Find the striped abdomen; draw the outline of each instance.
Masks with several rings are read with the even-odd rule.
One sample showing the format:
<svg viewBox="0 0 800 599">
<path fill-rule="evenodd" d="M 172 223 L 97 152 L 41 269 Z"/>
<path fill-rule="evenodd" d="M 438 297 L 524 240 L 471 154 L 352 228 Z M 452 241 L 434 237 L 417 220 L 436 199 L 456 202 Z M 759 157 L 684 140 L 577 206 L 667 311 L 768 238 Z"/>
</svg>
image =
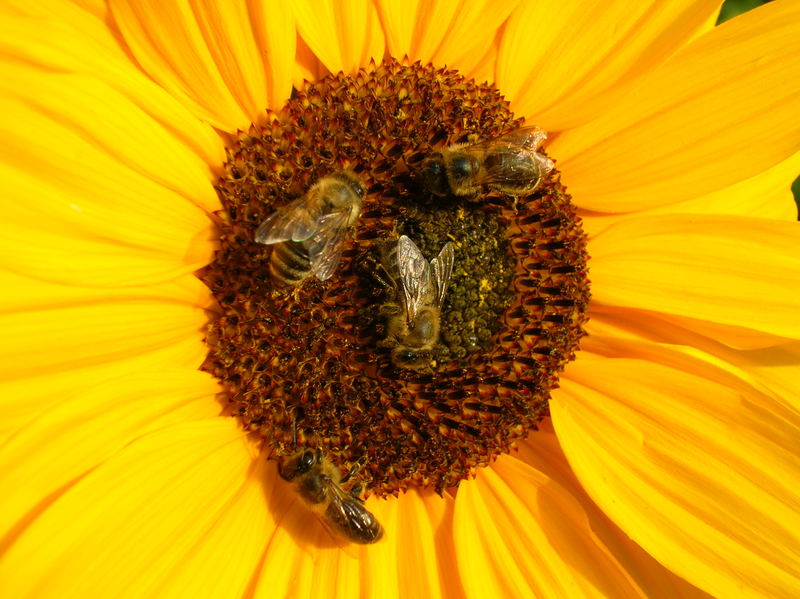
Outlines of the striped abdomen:
<svg viewBox="0 0 800 599">
<path fill-rule="evenodd" d="M 271 255 L 269 268 L 272 281 L 274 286 L 295 286 L 313 274 L 308 251 L 303 242 L 286 241 L 275 245 Z"/>
</svg>

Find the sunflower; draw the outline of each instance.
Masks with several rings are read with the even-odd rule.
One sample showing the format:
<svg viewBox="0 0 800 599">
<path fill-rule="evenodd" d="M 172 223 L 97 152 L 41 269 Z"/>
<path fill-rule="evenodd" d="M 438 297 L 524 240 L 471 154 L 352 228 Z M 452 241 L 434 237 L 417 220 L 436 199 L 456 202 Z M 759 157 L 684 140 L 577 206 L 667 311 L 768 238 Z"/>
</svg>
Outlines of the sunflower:
<svg viewBox="0 0 800 599">
<path fill-rule="evenodd" d="M 800 167 L 800 6 L 780 0 L 713 28 L 719 3 L 694 1 L 649 3 L 489 2 L 134 2 L 6 2 L 1 10 L 4 206 L 2 241 L 6 345 L 0 430 L 0 580 L 4 596 L 527 597 L 796 597 L 800 595 L 800 318 L 800 231 L 788 186 Z M 391 460 L 392 476 L 381 477 L 384 455 L 373 449 L 363 470 L 367 507 L 382 524 L 385 538 L 372 546 L 340 545 L 303 505 L 266 454 L 289 452 L 310 426 L 311 410 L 272 418 L 259 391 L 279 368 L 281 355 L 259 364 L 274 339 L 276 312 L 245 325 L 266 335 L 227 349 L 216 342 L 237 326 L 226 306 L 251 306 L 253 279 L 216 280 L 207 273 L 254 276 L 248 262 L 223 262 L 269 212 L 262 203 L 235 215 L 237 158 L 257 145 L 299 139 L 304 149 L 278 162 L 252 162 L 274 171 L 276 188 L 299 194 L 331 164 L 355 168 L 369 183 L 363 222 L 330 283 L 311 282 L 283 297 L 310 312 L 361 302 L 362 311 L 335 321 L 359 340 L 359 318 L 383 301 L 371 286 L 346 296 L 324 293 L 354 272 L 357 252 L 413 190 L 414 176 L 384 181 L 378 153 L 411 165 L 419 146 L 429 154 L 450 143 L 513 131 L 522 124 L 539 126 L 549 137 L 542 150 L 556 165 L 535 195 L 516 205 L 502 193 L 490 192 L 483 204 L 498 207 L 457 221 L 493 231 L 532 206 L 558 208 L 558 218 L 524 217 L 518 224 L 543 230 L 572 220 L 545 250 L 573 247 L 573 266 L 552 303 L 518 291 L 499 311 L 511 315 L 517 302 L 564 307 L 567 326 L 531 397 L 537 412 L 521 411 L 505 429 L 450 430 L 462 468 Z M 377 81 L 393 86 L 407 76 L 423 83 L 384 95 L 420 108 L 422 90 L 441 84 L 451 103 L 434 114 L 397 112 L 412 123 L 397 151 L 382 137 L 373 155 L 337 131 L 363 119 L 361 104 L 337 95 L 334 110 L 353 110 L 350 122 L 313 112 L 336 142 L 310 151 L 301 140 L 310 123 L 298 119 L 336 90 L 379 99 Z M 498 361 L 510 365 L 498 384 L 480 377 L 443 398 L 457 406 L 475 405 L 475 422 L 491 422 L 502 398 L 524 396 L 540 363 L 506 353 Z M 331 429 L 325 444 L 369 449 L 386 437 L 370 420 L 317 409 Z M 400 414 L 429 397 L 414 390 L 440 372 L 463 376 L 456 342 L 452 366 L 419 380 L 366 359 L 389 395 L 402 385 L 414 400 L 393 396 L 386 405 Z M 428 258 L 443 245 L 438 217 L 399 222 L 425 239 Z M 432 427 L 398 416 L 395 426 L 424 438 Z M 291 352 L 292 385 L 311 374 Z M 336 351 L 356 345 L 338 336 L 329 343 Z M 446 133 L 413 135 L 434 123 Z M 487 341 L 505 334 L 487 323 Z M 447 122 L 456 105 L 473 107 Z M 245 344 L 255 357 L 241 369 Z M 342 450 L 342 464 L 358 460 Z"/>
</svg>

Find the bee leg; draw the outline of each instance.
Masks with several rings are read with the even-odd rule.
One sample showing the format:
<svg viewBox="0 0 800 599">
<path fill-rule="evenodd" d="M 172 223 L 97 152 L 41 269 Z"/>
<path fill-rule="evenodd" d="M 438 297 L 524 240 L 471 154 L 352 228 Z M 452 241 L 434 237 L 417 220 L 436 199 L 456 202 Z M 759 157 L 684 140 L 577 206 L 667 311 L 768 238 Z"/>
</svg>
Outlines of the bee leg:
<svg viewBox="0 0 800 599">
<path fill-rule="evenodd" d="M 363 456 L 353 463 L 353 464 L 346 474 L 340 479 L 340 484 L 345 484 L 365 465 L 366 458 Z M 361 483 L 356 483 L 349 489 L 348 493 L 356 500 L 363 503 L 360 497 L 363 488 Z"/>
<path fill-rule="evenodd" d="M 397 340 L 392 336 L 388 338 L 380 340 L 376 343 L 377 347 L 385 348 L 388 347 L 393 347 L 397 344 Z"/>
<path fill-rule="evenodd" d="M 361 457 L 353 463 L 353 464 L 347 472 L 338 483 L 344 485 L 353 477 L 353 475 L 364 467 L 365 457 Z M 361 483 L 357 483 L 347 492 L 360 502 L 361 500 L 361 489 L 362 491 Z"/>
<path fill-rule="evenodd" d="M 358 483 L 350 489 L 349 493 L 353 498 L 361 503 L 364 503 L 360 496 L 363 489 L 361 483 Z"/>
<path fill-rule="evenodd" d="M 346 474 L 341 478 L 340 483 L 343 484 L 349 481 L 352 477 L 355 474 L 363 467 L 365 462 L 365 458 L 361 457 L 355 462 L 353 464 Z"/>
<path fill-rule="evenodd" d="M 378 310 L 378 313 L 383 316 L 390 316 L 398 314 L 401 312 L 401 308 L 396 304 L 392 302 L 381 304 Z"/>
<path fill-rule="evenodd" d="M 382 264 L 377 264 L 375 268 L 371 273 L 373 277 L 380 285 L 386 289 L 394 289 L 397 287 L 396 283 Z"/>
<path fill-rule="evenodd" d="M 373 276 L 375 270 L 379 265 L 375 257 L 372 254 L 368 253 L 362 257 L 355 261 L 354 269 L 364 278 L 368 278 Z"/>
</svg>

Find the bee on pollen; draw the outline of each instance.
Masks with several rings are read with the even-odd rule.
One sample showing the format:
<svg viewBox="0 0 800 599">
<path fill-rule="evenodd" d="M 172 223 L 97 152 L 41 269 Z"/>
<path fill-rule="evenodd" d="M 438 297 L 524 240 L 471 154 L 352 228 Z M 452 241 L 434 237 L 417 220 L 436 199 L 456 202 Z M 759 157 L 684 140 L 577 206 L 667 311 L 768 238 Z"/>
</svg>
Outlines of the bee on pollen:
<svg viewBox="0 0 800 599">
<path fill-rule="evenodd" d="M 403 234 L 394 247 L 383 256 L 382 265 L 390 280 L 388 285 L 393 291 L 394 297 L 380 307 L 380 313 L 387 317 L 386 338 L 379 342 L 380 347 L 391 347 L 391 359 L 395 366 L 407 369 L 420 370 L 429 367 L 433 350 L 439 339 L 441 311 L 454 263 L 454 244 L 450 241 L 443 247 L 438 256 L 429 262 L 410 238 Z"/>
<path fill-rule="evenodd" d="M 342 170 L 322 178 L 301 197 L 278 209 L 260 224 L 255 235 L 256 242 L 264 244 L 275 244 L 270 260 L 269 269 L 273 285 L 285 287 L 297 285 L 312 275 L 321 281 L 328 280 L 340 262 L 341 246 L 346 230 L 354 224 L 360 214 L 365 188 L 360 178 L 354 172 Z"/>
<path fill-rule="evenodd" d="M 457 144 L 449 146 L 427 158 L 423 164 L 422 181 L 434 195 L 443 196 L 450 194 L 460 197 L 470 197 L 478 194 L 484 185 L 512 196 L 517 196 L 532 193 L 554 166 L 552 160 L 536 151 L 548 136 L 544 131 L 536 127 L 523 127 L 499 137 L 474 144 Z"/>
</svg>

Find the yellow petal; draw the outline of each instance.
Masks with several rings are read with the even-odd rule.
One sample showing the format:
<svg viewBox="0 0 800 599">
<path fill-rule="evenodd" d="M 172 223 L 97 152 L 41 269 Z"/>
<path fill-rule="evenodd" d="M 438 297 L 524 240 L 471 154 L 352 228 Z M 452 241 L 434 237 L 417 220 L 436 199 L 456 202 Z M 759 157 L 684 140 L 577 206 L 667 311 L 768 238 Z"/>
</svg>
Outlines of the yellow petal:
<svg viewBox="0 0 800 599">
<path fill-rule="evenodd" d="M 93 182 L 99 189 L 112 176 L 130 178 L 121 184 L 129 186 L 141 179 L 177 194 L 174 210 L 182 209 L 181 218 L 193 212 L 182 204 L 192 204 L 204 211 L 219 210 L 219 204 L 210 182 L 213 177 L 206 159 L 198 155 L 175 136 L 171 125 L 165 126 L 119 91 L 87 75 L 64 74 L 44 76 L 40 71 L 5 62 L 2 66 L 5 77 L 0 87 L 3 92 L 3 134 L 8 143 L 2 150 L 3 161 L 17 169 L 69 188 L 80 182 L 86 187 Z M 217 138 L 214 160 L 222 161 L 224 154 L 221 142 Z M 156 203 L 147 197 L 140 197 L 138 204 L 147 206 Z M 104 177 L 106 170 L 113 171 Z"/>
<path fill-rule="evenodd" d="M 261 489 L 252 455 L 235 421 L 226 417 L 171 425 L 140 436 L 81 478 L 52 503 L 40 506 L 43 512 L 29 523 L 6 551 L 0 569 L 4 590 L 10 596 L 64 597 L 111 596 L 163 596 L 167 590 L 188 590 L 189 594 L 221 591 L 226 596 L 242 596 L 267 535 L 269 517 L 263 504 L 252 501 Z"/>
<path fill-rule="evenodd" d="M 179 340 L 164 347 L 142 352 L 131 357 L 58 372 L 37 372 L 28 377 L 0 383 L 0 438 L 4 438 L 37 419 L 40 415 L 57 406 L 62 402 L 84 392 L 90 383 L 101 383 L 118 377 L 132 375 L 141 372 L 155 372 L 168 366 L 177 369 L 197 370 L 207 353 L 207 348 L 198 335 Z"/>
<path fill-rule="evenodd" d="M 2 87 L 15 82 L 21 90 L 6 89 L 0 104 L 6 117 L 0 127 L 7 142 L 0 150 L 2 176 L 7 183 L 5 218 L 3 222 L 2 248 L 8 269 L 52 280 L 99 286 L 159 282 L 194 270 L 206 262 L 211 255 L 210 224 L 206 211 L 218 206 L 207 165 L 169 132 L 116 91 L 84 75 L 37 76 L 33 69 L 9 68 Z M 111 103 L 93 108 L 100 96 Z"/>
<path fill-rule="evenodd" d="M 389 55 L 400 60 L 407 55 L 412 58 L 412 49 L 415 41 L 422 37 L 417 29 L 425 29 L 430 24 L 419 18 L 420 12 L 427 8 L 421 0 L 410 0 L 406 2 L 399 0 L 377 0 L 375 2 L 384 32 Z M 439 10 L 448 10 L 453 11 L 457 8 L 458 2 L 446 1 L 435 3 Z M 422 56 L 413 58 L 423 60 Z"/>
<path fill-rule="evenodd" d="M 510 101 L 515 112 L 550 131 L 571 128 L 591 120 L 617 99 L 627 84 L 661 62 L 682 45 L 715 13 L 719 5 L 718 1 L 656 0 L 632 3 L 624 0 L 590 4 L 576 0 L 564 1 L 547 0 L 523 3 L 506 25 L 498 57 L 497 84 Z"/>
<path fill-rule="evenodd" d="M 721 3 L 717 1 L 717 7 L 700 26 L 692 39 L 694 39 L 703 35 L 715 28 L 719 19 L 720 11 L 718 9 Z"/>
<path fill-rule="evenodd" d="M 719 190 L 674 204 L 640 211 L 635 215 L 652 215 L 676 213 L 689 214 L 732 214 L 792 221 L 796 221 L 798 214 L 797 205 L 791 190 L 791 184 L 800 168 L 800 152 L 781 162 L 768 170 Z M 630 218 L 629 214 L 598 213 L 581 210 L 585 233 L 592 237 L 621 220 Z"/>
<path fill-rule="evenodd" d="M 69 223 L 64 225 L 64 234 L 38 229 L 37 215 L 30 215 L 30 225 L 7 222 L 0 226 L 0 250 L 3 254 L 2 266 L 18 275 L 32 277 L 61 284 L 91 287 L 125 287 L 158 283 L 189 275 L 208 262 L 211 252 L 210 234 L 185 239 L 184 254 L 180 255 L 177 243 L 167 251 L 131 246 L 114 239 L 94 239 L 81 228 L 68 232 Z M 67 197 L 45 194 L 39 188 L 37 198 L 44 208 L 61 204 Z M 104 218 L 98 218 L 89 211 L 86 218 L 82 218 L 84 211 L 76 209 L 77 219 L 85 223 L 104 222 Z M 24 197 L 24 187 L 19 184 L 10 197 Z M 121 219 L 117 219 L 116 225 L 122 226 Z"/>
<path fill-rule="evenodd" d="M 568 491 L 579 502 L 586 515 L 586 521 L 591 527 L 590 537 L 607 552 L 614 565 L 615 574 L 628 579 L 622 588 L 629 585 L 633 589 L 639 589 L 642 595 L 651 599 L 663 598 L 707 598 L 708 595 L 666 569 L 629 538 L 627 534 L 617 527 L 589 497 L 575 476 L 564 455 L 553 429 L 551 420 L 547 419 L 539 423 L 540 430 L 531 433 L 525 441 L 520 443 L 519 452 L 515 457 L 537 471 L 545 473 Z M 550 525 L 557 526 L 558 522 Z"/>
<path fill-rule="evenodd" d="M 250 584 L 266 543 L 275 526 L 274 516 L 265 509 L 263 479 L 264 470 L 270 466 L 264 459 L 258 459 L 254 462 L 242 464 L 251 466 L 246 473 L 247 478 L 232 481 L 237 492 L 229 498 L 223 496 L 225 502 L 218 518 L 205 525 L 203 533 L 186 555 L 176 557 L 174 565 L 154 595 L 166 597 L 195 596 L 224 597 L 242 597 Z M 236 468 L 235 474 L 245 474 L 242 468 Z M 236 456 L 237 467 L 241 456 Z M 236 559 L 228 558 L 236 555 Z"/>
<path fill-rule="evenodd" d="M 238 128 L 245 128 L 256 116 L 252 105 L 254 90 L 259 86 L 257 81 L 260 74 L 262 87 L 255 95 L 263 94 L 263 66 L 257 53 L 250 28 L 244 27 L 242 21 L 246 16 L 231 9 L 227 11 L 225 23 L 215 30 L 213 26 L 213 15 L 193 7 L 189 0 L 167 3 L 145 1 L 111 0 L 110 5 L 115 22 L 136 60 L 153 79 L 183 103 L 200 118 L 225 131 L 234 131 Z M 239 59 L 245 61 L 243 67 L 253 71 L 249 76 L 257 80 L 250 91 L 236 87 L 242 83 L 241 71 L 234 63 Z M 233 30 L 240 39 L 238 43 L 225 39 Z"/>
<path fill-rule="evenodd" d="M 733 214 L 792 221 L 796 221 L 798 216 L 797 205 L 791 190 L 792 183 L 800 169 L 800 153 L 796 153 L 772 167 L 751 177 L 724 188 L 674 205 L 658 207 L 644 212 L 648 214 L 685 213 Z"/>
<path fill-rule="evenodd" d="M 3 344 L 0 371 L 0 380 L 11 380 L 32 376 L 44 372 L 55 372 L 109 362 L 163 348 L 187 338 L 200 338 L 200 332 L 207 319 L 202 309 L 153 300 L 128 300 L 106 303 L 81 305 L 57 309 L 46 309 L 0 315 L 0 325 L 8 339 L 14 339 L 13 343 Z"/>
<path fill-rule="evenodd" d="M 286 524 L 291 522 L 296 531 L 299 523 L 306 523 L 310 529 L 303 539 L 309 544 L 327 541 L 326 531 L 316 524 L 306 508 L 288 495 L 283 495 L 284 499 L 279 503 L 269 501 L 268 506 L 269 512 L 275 515 L 276 526 L 272 530 L 259 564 L 260 568 L 255 570 L 253 596 L 257 598 L 289 597 L 304 598 L 309 596 L 317 553 L 316 549 L 301 549 Z M 268 476 L 265 487 L 277 491 L 281 482 L 276 476 Z"/>
<path fill-rule="evenodd" d="M 243 2 L 222 3 L 211 0 L 189 0 L 189 7 L 207 48 L 225 85 L 249 119 L 253 121 L 262 113 L 267 104 L 267 86 L 263 52 L 256 41 L 247 4 Z M 292 58 L 293 44 L 275 57 L 277 61 L 289 62 Z M 287 99 L 290 91 L 288 78 L 283 83 L 282 96 Z M 287 41 L 292 37 L 285 34 L 279 38 Z M 263 28 L 270 26 L 264 23 Z"/>
<path fill-rule="evenodd" d="M 625 212 L 680 202 L 734 184 L 774 166 L 800 150 L 800 79 L 792 75 L 800 71 L 800 39 L 797 24 L 800 19 L 800 4 L 778 0 L 715 28 L 642 77 L 628 94 L 592 122 L 564 133 L 550 145 L 551 154 L 559 159 L 565 183 L 583 207 L 600 212 Z"/>
<path fill-rule="evenodd" d="M 249 0 L 248 5 L 251 16 L 251 25 L 253 29 L 257 46 L 261 51 L 263 64 L 266 74 L 268 105 L 272 110 L 278 110 L 285 104 L 291 93 L 294 74 L 297 36 L 294 19 L 290 4 L 279 0 Z"/>
<path fill-rule="evenodd" d="M 650 554 L 671 570 L 716 597 L 752 597 L 793 598 L 800 594 L 800 462 L 800 419 L 795 415 L 788 419 L 786 411 L 770 397 L 696 359 L 693 368 L 671 368 L 646 359 L 579 360 L 569 366 L 551 403 L 554 426 L 567 458 L 584 487 L 605 513 Z"/>
<path fill-rule="evenodd" d="M 339 72 L 352 73 L 373 59 L 378 63 L 383 58 L 385 47 L 384 35 L 377 12 L 373 4 L 367 0 L 362 0 L 327 2 L 316 2 L 312 0 L 300 0 L 292 3 L 298 30 L 304 41 L 329 71 L 333 73 Z"/>
<path fill-rule="evenodd" d="M 184 158 L 187 149 L 200 158 L 204 165 L 219 165 L 225 156 L 218 135 L 207 125 L 203 124 L 168 93 L 138 69 L 112 33 L 104 17 L 79 9 L 70 3 L 48 0 L 34 3 L 14 1 L 14 14 L 2 14 L 0 21 L 0 53 L 4 60 L 4 89 L 18 97 L 27 98 L 36 106 L 45 106 L 63 118 L 67 116 L 82 123 L 90 122 L 95 113 L 105 118 L 121 108 L 116 97 L 119 93 L 140 110 L 149 115 L 187 148 L 174 143 L 176 156 L 170 158 L 169 145 L 163 153 L 165 159 L 182 162 L 190 174 L 198 168 Z M 118 122 L 105 130 L 95 130 L 90 137 L 97 141 L 118 134 L 121 128 L 129 128 L 124 122 Z M 134 162 L 144 164 L 162 155 L 156 144 Z M 169 172 L 163 169 L 151 174 L 179 181 L 183 171 Z M 69 102 L 75 102 L 82 94 L 91 98 L 91 104 L 80 102 L 73 107 Z M 130 155 L 124 144 L 116 144 L 115 152 Z M 111 88 L 118 93 L 105 99 L 102 89 Z M 148 126 L 144 132 L 150 133 L 152 127 Z M 73 79 L 67 75 L 79 75 Z"/>
<path fill-rule="evenodd" d="M 746 372 L 753 374 L 756 380 L 765 385 L 776 394 L 779 402 L 784 402 L 788 408 L 796 414 L 800 414 L 800 390 L 797 385 L 797 373 L 800 366 L 800 343 L 797 342 L 752 352 L 740 352 L 732 361 L 736 367 Z"/>
<path fill-rule="evenodd" d="M 589 499 L 571 474 L 553 432 L 536 432 L 523 444 L 518 458 L 503 456 L 491 467 L 481 470 L 475 480 L 464 483 L 459 487 L 455 517 L 455 545 L 459 560 L 459 568 L 469 597 L 697 597 L 704 596 L 662 567 L 628 539 Z"/>
<path fill-rule="evenodd" d="M 58 0 L 44 0 L 34 3 L 26 2 L 22 0 L 5 0 L 4 9 L 15 15 L 22 14 L 40 19 L 47 19 L 51 18 L 68 22 L 89 17 L 100 18 L 107 15 L 107 8 L 105 0 L 72 0 L 65 2 Z"/>
<path fill-rule="evenodd" d="M 207 351 L 198 331 L 192 330 L 161 347 L 141 348 L 129 357 L 114 356 L 117 347 L 108 347 L 104 350 L 113 355 L 108 359 L 99 361 L 87 366 L 59 371 L 36 369 L 38 359 L 58 336 L 64 324 L 59 321 L 38 340 L 42 345 L 35 362 L 26 366 L 29 377 L 3 381 L 0 393 L 0 435 L 5 435 L 67 398 L 83 391 L 87 386 L 87 381 L 99 382 L 118 376 L 162 368 L 166 365 L 173 367 L 195 369 L 202 363 Z M 92 288 L 55 284 L 0 270 L 0 288 L 15 290 L 13 294 L 5 294 L 0 302 L 0 312 L 12 315 L 26 312 L 34 320 L 37 314 L 46 314 L 70 307 L 90 307 L 97 303 L 144 300 L 164 304 L 167 309 L 176 305 L 198 310 L 204 307 L 208 301 L 208 289 L 193 276 L 184 277 L 163 285 L 142 287 Z M 81 324 L 77 322 L 78 336 L 82 335 Z M 8 350 L 12 355 L 15 351 L 13 347 Z M 64 347 L 56 343 L 57 348 Z"/>
<path fill-rule="evenodd" d="M 95 15 L 101 17 L 107 15 L 108 8 L 105 0 L 74 0 L 74 4 Z"/>
<path fill-rule="evenodd" d="M 0 313 L 8 313 L 68 307 L 127 300 L 152 300 L 179 304 L 190 307 L 209 308 L 212 301 L 207 287 L 194 276 L 180 277 L 162 284 L 142 286 L 104 287 L 83 287 L 75 285 L 64 285 L 22 275 L 6 270 L 0 270 L 0 288 L 13 289 L 14 293 L 0 296 Z"/>
<path fill-rule="evenodd" d="M 467 2 L 447 1 L 434 3 L 417 1 L 411 2 L 400 0 L 379 0 L 377 4 L 386 35 L 387 43 L 390 55 L 401 58 L 407 54 L 412 61 L 417 61 L 455 68 L 468 76 L 475 68 L 476 62 L 487 54 L 494 44 L 498 30 L 518 4 L 518 0 L 500 3 L 483 0 Z"/>
<path fill-rule="evenodd" d="M 718 369 L 706 373 L 727 373 L 726 378 L 718 379 L 720 383 L 727 384 L 728 376 L 732 375 L 749 383 L 768 394 L 789 413 L 800 414 L 800 389 L 797 385 L 797 372 L 800 367 L 800 341 L 757 349 L 743 350 L 733 348 L 712 337 L 700 334 L 692 328 L 678 325 L 660 316 L 650 312 L 600 307 L 595 306 L 586 327 L 589 334 L 581 343 L 581 359 L 587 356 L 620 357 L 632 357 L 665 363 L 665 346 L 680 347 L 681 361 L 675 360 L 675 353 L 671 357 L 670 366 L 684 368 L 689 356 L 709 362 Z"/>
<path fill-rule="evenodd" d="M 0 455 L 0 485 L 7 490 L 0 499 L 1 530 L 7 531 L 25 520 L 32 520 L 38 511 L 28 514 L 43 499 L 55 494 L 108 459 L 138 437 L 167 426 L 193 420 L 212 418 L 220 413 L 222 406 L 213 398 L 219 387 L 211 376 L 196 370 L 168 368 L 160 371 L 149 371 L 113 377 L 101 381 L 84 380 L 84 389 L 69 396 L 63 396 L 41 413 L 34 409 L 29 422 L 17 430 L 3 445 Z"/>
<path fill-rule="evenodd" d="M 276 529 L 263 556 L 261 567 L 257 574 L 254 597 L 351 597 L 355 596 L 456 598 L 463 596 L 455 571 L 454 558 L 450 537 L 453 502 L 451 498 L 442 498 L 432 493 L 411 491 L 396 499 L 369 499 L 366 504 L 385 528 L 384 538 L 374 545 L 360 546 L 338 542 L 317 519 L 297 498 L 290 486 L 277 477 L 275 466 L 271 462 L 264 485 L 272 490 L 267 501 L 270 512 L 279 515 Z"/>
<path fill-rule="evenodd" d="M 796 291 L 800 273 L 797 250 L 800 245 L 800 231 L 796 223 L 731 216 L 683 215 L 664 215 L 628 219 L 608 228 L 590 242 L 592 293 L 597 304 L 664 313 L 678 324 L 690 320 L 697 331 L 733 344 L 760 347 L 773 344 L 776 337 L 800 339 L 799 297 Z"/>
<path fill-rule="evenodd" d="M 304 40 L 298 36 L 297 39 L 297 49 L 296 62 L 293 77 L 293 85 L 298 89 L 302 89 L 305 81 L 315 82 L 330 74 L 328 70 Z"/>
<path fill-rule="evenodd" d="M 465 596 L 458 576 L 452 538 L 453 499 L 447 495 L 441 497 L 430 491 L 409 491 L 397 498 L 374 504 L 376 512 L 385 524 L 386 536 L 384 544 L 378 546 L 389 557 L 394 557 L 397 594 L 399 598 L 418 596 L 451 599 Z M 385 513 L 393 507 L 397 512 L 392 522 Z"/>
<path fill-rule="evenodd" d="M 479 83 L 495 83 L 496 67 L 499 48 L 500 32 L 489 46 L 484 55 L 476 54 L 467 56 L 460 61 L 458 67 L 464 76 L 473 80 Z"/>
</svg>

